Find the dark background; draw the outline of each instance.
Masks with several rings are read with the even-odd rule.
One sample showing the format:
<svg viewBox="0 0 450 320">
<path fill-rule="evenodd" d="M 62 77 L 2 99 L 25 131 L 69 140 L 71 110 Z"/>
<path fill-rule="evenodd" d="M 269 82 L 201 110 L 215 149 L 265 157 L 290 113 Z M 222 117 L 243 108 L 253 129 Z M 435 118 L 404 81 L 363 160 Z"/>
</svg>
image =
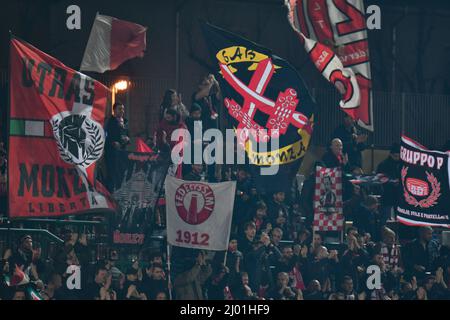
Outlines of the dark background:
<svg viewBox="0 0 450 320">
<path fill-rule="evenodd" d="M 108 85 L 121 76 L 129 76 L 133 84 L 129 94 L 131 135 L 151 134 L 157 122 L 157 113 L 164 91 L 169 88 L 177 88 L 183 95 L 185 104 L 190 108 L 190 98 L 200 78 L 213 70 L 199 26 L 200 18 L 244 36 L 262 45 L 272 49 L 274 53 L 286 59 L 297 68 L 318 101 L 318 122 L 313 140 L 316 145 L 326 145 L 330 133 L 342 117 L 338 109 L 339 96 L 332 86 L 317 72 L 296 37 L 288 22 L 282 0 L 164 0 L 132 0 L 124 1 L 108 0 L 72 1 L 16 0 L 2 3 L 0 15 L 0 91 L 1 127 L 5 126 L 7 98 L 7 78 L 9 30 L 19 37 L 29 42 L 75 69 L 79 67 L 96 12 L 148 26 L 146 56 L 142 59 L 134 59 L 125 63 L 116 70 L 103 75 L 89 74 Z M 448 73 L 450 62 L 450 1 L 413 1 L 392 0 L 386 1 L 364 0 L 365 6 L 376 4 L 381 7 L 381 30 L 369 31 L 369 38 L 375 107 L 375 134 L 369 138 L 377 147 L 385 147 L 395 140 L 399 140 L 401 131 L 431 147 L 440 147 L 450 136 L 449 114 L 450 102 L 450 77 Z M 67 30 L 66 25 L 66 8 L 74 3 L 81 8 L 81 30 Z M 179 80 L 176 75 L 176 33 L 177 11 L 179 18 Z"/>
</svg>

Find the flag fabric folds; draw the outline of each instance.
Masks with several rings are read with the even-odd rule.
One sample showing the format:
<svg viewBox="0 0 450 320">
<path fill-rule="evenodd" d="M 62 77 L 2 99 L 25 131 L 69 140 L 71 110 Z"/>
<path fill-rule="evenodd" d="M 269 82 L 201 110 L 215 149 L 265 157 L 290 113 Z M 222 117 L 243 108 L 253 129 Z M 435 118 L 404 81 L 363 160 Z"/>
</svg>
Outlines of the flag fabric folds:
<svg viewBox="0 0 450 320">
<path fill-rule="evenodd" d="M 118 19 L 113 17 L 97 14 L 91 32 L 84 54 L 80 69 L 80 71 L 92 71 L 102 73 L 108 70 L 114 70 L 127 60 L 137 57 L 143 57 L 146 46 L 146 34 L 147 28 L 138 24 Z"/>
<path fill-rule="evenodd" d="M 397 218 L 399 222 L 407 225 L 420 226 L 438 226 L 450 228 L 450 176 L 449 153 L 431 150 L 428 149 L 417 142 L 403 135 L 402 138 L 400 156 L 402 162 L 401 177 L 401 186 L 399 203 L 397 209 Z"/>
<path fill-rule="evenodd" d="M 373 105 L 371 87 L 371 77 L 368 40 L 363 0 L 336 1 L 314 0 L 284 0 L 288 10 L 288 19 L 292 27 L 297 33 L 302 44 L 319 71 L 327 80 L 333 84 L 342 95 L 342 99 L 340 103 L 341 109 L 357 121 L 360 126 L 370 131 L 374 131 L 373 116 Z"/>
<path fill-rule="evenodd" d="M 209 250 L 227 250 L 230 233 L 236 187 L 236 181 L 217 183 L 209 183 L 202 181 L 185 181 L 172 177 L 167 176 L 165 183 L 167 222 L 167 240 L 171 245 L 180 247 Z"/>
<path fill-rule="evenodd" d="M 13 37 L 10 44 L 10 122 L 8 163 L 9 167 L 9 217 L 36 217 L 68 215 L 87 212 L 114 209 L 114 205 L 110 200 L 109 193 L 95 178 L 96 161 L 102 157 L 105 141 L 105 136 L 103 128 L 109 91 L 104 85 L 83 74 L 69 68 L 56 59 L 25 42 Z"/>
<path fill-rule="evenodd" d="M 203 24 L 202 29 L 212 59 L 217 65 L 217 71 L 223 95 L 228 129 L 236 129 L 238 143 L 240 148 L 244 148 L 257 186 L 260 192 L 288 191 L 291 186 L 290 182 L 295 176 L 308 147 L 312 132 L 315 105 L 302 79 L 295 69 L 285 60 L 273 54 L 270 50 L 232 33 L 209 24 Z M 260 169 L 273 167 L 278 165 L 278 170 L 275 175 L 264 175 Z M 271 147 L 273 139 L 278 139 L 279 148 Z M 266 150 L 262 149 L 258 142 L 267 142 Z"/>
</svg>

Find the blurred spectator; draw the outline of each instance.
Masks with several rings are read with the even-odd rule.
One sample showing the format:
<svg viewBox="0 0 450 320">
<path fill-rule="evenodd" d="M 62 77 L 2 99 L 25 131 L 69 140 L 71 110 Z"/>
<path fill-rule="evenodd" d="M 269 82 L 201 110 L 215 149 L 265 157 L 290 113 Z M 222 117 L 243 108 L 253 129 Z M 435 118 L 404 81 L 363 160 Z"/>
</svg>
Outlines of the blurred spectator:
<svg viewBox="0 0 450 320">
<path fill-rule="evenodd" d="M 362 159 L 361 152 L 367 147 L 365 143 L 368 136 L 365 134 L 361 134 L 355 125 L 355 122 L 348 114 L 344 114 L 344 123 L 335 129 L 332 135 L 332 139 L 338 138 L 342 142 L 343 148 L 343 153 L 347 155 L 348 159 L 348 164 L 351 166 L 355 166 L 362 167 Z"/>
<path fill-rule="evenodd" d="M 185 105 L 182 103 L 181 94 L 174 89 L 168 89 L 165 93 L 160 108 L 159 116 L 159 120 L 165 118 L 166 111 L 170 109 L 174 109 L 177 113 L 179 121 L 184 122 L 187 117 L 189 116 L 189 112 Z"/>
<path fill-rule="evenodd" d="M 344 171 L 348 171 L 349 169 L 348 154 L 343 152 L 343 145 L 341 139 L 336 138 L 331 141 L 329 148 L 322 158 L 322 160 L 326 167 L 329 168 L 341 167 Z"/>
<path fill-rule="evenodd" d="M 105 148 L 105 159 L 107 170 L 107 187 L 111 190 L 114 188 L 116 183 L 114 174 L 118 169 L 120 165 L 120 151 L 124 151 L 130 142 L 128 127 L 128 121 L 125 117 L 125 107 L 121 102 L 116 102 L 113 106 L 113 115 L 107 122 L 105 126 L 105 133 L 106 137 Z"/>
<path fill-rule="evenodd" d="M 217 111 L 221 105 L 221 93 L 219 84 L 213 75 L 209 73 L 200 83 L 197 90 L 193 95 L 192 99 L 193 103 L 197 103 L 201 106 L 202 110 L 202 118 L 205 129 L 214 128 L 218 128 L 218 115 Z"/>
<path fill-rule="evenodd" d="M 211 265 L 206 261 L 205 253 L 203 251 L 199 251 L 195 261 L 195 264 L 186 271 L 180 274 L 175 278 L 174 285 L 174 289 L 178 300 L 204 300 L 204 286 L 212 271 Z"/>
<path fill-rule="evenodd" d="M 405 271 L 408 276 L 416 276 L 418 281 L 423 280 L 427 274 L 425 273 L 435 271 L 435 261 L 437 260 L 439 253 L 439 247 L 435 240 L 432 240 L 433 230 L 431 227 L 419 227 L 419 236 L 411 242 L 406 245 L 402 251 L 402 256 L 405 267 Z"/>
</svg>

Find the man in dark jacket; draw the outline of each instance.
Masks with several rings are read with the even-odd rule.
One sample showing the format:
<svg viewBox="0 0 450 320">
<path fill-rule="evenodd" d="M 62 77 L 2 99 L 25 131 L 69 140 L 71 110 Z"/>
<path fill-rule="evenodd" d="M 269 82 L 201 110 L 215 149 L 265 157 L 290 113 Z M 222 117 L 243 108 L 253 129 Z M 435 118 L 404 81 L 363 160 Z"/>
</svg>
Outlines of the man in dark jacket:
<svg viewBox="0 0 450 320">
<path fill-rule="evenodd" d="M 107 187 L 112 191 L 118 181 L 115 181 L 114 173 L 117 172 L 120 162 L 119 157 L 120 151 L 124 151 L 126 147 L 130 142 L 130 139 L 128 135 L 128 120 L 124 118 L 125 112 L 125 108 L 122 103 L 116 102 L 113 107 L 113 115 L 106 124 L 105 129 L 106 136 L 105 151 L 105 158 L 107 170 Z"/>
<path fill-rule="evenodd" d="M 400 176 L 400 169 L 401 165 L 400 156 L 400 145 L 397 143 L 395 143 L 391 145 L 390 149 L 390 153 L 387 159 L 386 159 L 379 164 L 377 168 L 377 173 L 381 173 L 386 175 L 387 176 L 392 179 L 398 179 Z"/>
<path fill-rule="evenodd" d="M 338 138 L 342 141 L 343 145 L 343 152 L 348 155 L 348 162 L 350 166 L 362 167 L 362 159 L 361 152 L 367 147 L 365 143 L 367 139 L 367 135 L 363 134 L 360 134 L 358 130 L 355 125 L 355 121 L 347 114 L 345 114 L 344 119 L 344 123 L 335 129 L 333 133 L 332 138 Z"/>
<path fill-rule="evenodd" d="M 341 140 L 336 138 L 331 141 L 330 146 L 328 150 L 324 155 L 322 159 L 323 162 L 327 168 L 331 168 L 340 167 L 345 171 L 349 171 L 349 165 L 348 156 L 343 150 L 343 144 Z"/>
<path fill-rule="evenodd" d="M 419 230 L 419 237 L 407 244 L 402 252 L 402 257 L 404 262 L 406 275 L 416 276 L 417 280 L 421 280 L 425 278 L 427 272 L 433 272 L 435 269 L 435 262 L 438 256 L 438 244 L 432 239 L 433 229 L 430 227 L 421 227 Z"/>
</svg>

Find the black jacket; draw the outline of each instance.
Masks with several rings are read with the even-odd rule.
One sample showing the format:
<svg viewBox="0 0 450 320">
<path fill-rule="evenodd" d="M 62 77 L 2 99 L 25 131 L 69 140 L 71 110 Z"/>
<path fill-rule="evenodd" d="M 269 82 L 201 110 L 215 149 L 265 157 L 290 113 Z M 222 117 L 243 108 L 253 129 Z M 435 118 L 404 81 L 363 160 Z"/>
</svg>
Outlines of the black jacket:
<svg viewBox="0 0 450 320">
<path fill-rule="evenodd" d="M 333 133 L 332 138 L 338 138 L 342 141 L 343 145 L 343 152 L 347 153 L 349 161 L 349 166 L 355 166 L 362 167 L 362 158 L 361 153 L 367 146 L 363 143 L 357 143 L 353 138 L 352 134 L 358 134 L 357 128 L 353 126 L 347 129 L 344 125 L 340 125 L 342 126 L 337 127 Z"/>
</svg>

